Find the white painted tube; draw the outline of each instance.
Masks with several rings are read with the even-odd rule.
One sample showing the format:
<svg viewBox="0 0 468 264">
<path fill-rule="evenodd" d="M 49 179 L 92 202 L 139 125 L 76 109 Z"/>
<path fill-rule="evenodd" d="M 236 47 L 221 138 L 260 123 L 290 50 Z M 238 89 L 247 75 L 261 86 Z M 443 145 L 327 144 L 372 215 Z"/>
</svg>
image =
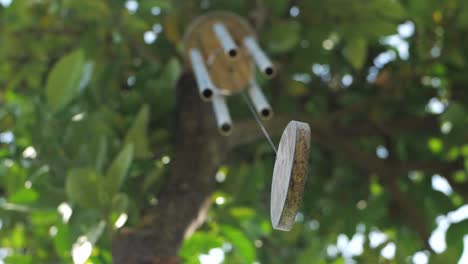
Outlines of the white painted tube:
<svg viewBox="0 0 468 264">
<path fill-rule="evenodd" d="M 247 90 L 249 96 L 254 105 L 255 109 L 258 114 L 262 119 L 266 120 L 270 119 L 273 115 L 273 113 L 272 109 L 263 93 L 261 89 L 255 80 L 252 80 L 249 85 L 248 89 Z"/>
<path fill-rule="evenodd" d="M 232 122 L 226 102 L 224 96 L 217 94 L 213 96 L 212 101 L 213 108 L 218 129 L 222 135 L 229 135 L 232 129 Z"/>
<path fill-rule="evenodd" d="M 221 23 L 214 23 L 213 28 L 214 32 L 224 51 L 229 57 L 234 58 L 237 56 L 237 46 L 225 26 Z"/>
<path fill-rule="evenodd" d="M 189 52 L 190 59 L 192 67 L 201 98 L 206 101 L 210 101 L 214 93 L 214 86 L 211 80 L 201 54 L 199 50 L 193 47 Z"/>
<path fill-rule="evenodd" d="M 275 72 L 274 67 L 271 61 L 261 49 L 258 44 L 254 38 L 254 37 L 249 36 L 251 37 L 248 37 L 244 38 L 244 44 L 248 52 L 253 58 L 256 64 L 262 73 L 269 77 L 273 76 Z"/>
</svg>

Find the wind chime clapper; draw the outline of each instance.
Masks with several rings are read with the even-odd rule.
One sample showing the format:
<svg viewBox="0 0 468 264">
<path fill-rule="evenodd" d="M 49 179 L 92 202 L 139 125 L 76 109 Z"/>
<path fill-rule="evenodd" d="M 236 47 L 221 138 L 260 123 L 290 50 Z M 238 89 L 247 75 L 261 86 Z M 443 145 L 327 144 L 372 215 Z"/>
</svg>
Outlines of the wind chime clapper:
<svg viewBox="0 0 468 264">
<path fill-rule="evenodd" d="M 246 91 L 258 115 L 265 120 L 271 118 L 273 114 L 271 107 L 255 79 L 254 63 L 267 78 L 274 77 L 275 69 L 271 61 L 257 43 L 255 32 L 242 17 L 228 12 L 213 12 L 197 18 L 189 27 L 184 37 L 184 48 L 187 65 L 191 67 L 194 74 L 201 99 L 212 103 L 216 121 L 219 130 L 222 135 L 228 135 L 232 129 L 232 120 L 230 116 L 225 97 L 237 94 Z"/>
</svg>

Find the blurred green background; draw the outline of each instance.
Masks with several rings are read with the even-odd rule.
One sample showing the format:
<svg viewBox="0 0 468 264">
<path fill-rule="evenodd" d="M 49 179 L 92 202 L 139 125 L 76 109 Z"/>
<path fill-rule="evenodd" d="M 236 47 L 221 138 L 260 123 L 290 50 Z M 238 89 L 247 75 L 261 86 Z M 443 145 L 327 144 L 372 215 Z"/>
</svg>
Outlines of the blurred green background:
<svg viewBox="0 0 468 264">
<path fill-rule="evenodd" d="M 259 80 L 277 115 L 310 122 L 313 135 L 309 176 L 301 209 L 291 232 L 273 231 L 269 219 L 269 193 L 275 154 L 264 139 L 230 149 L 228 158 L 217 164 L 217 172 L 209 176 L 216 188 L 208 193 L 213 203 L 203 225 L 191 236 L 173 246 L 181 263 L 468 263 L 468 251 L 463 253 L 464 245 L 468 246 L 467 170 L 468 166 L 468 64 L 468 2 L 463 0 L 281 0 L 203 1 L 161 0 L 0 0 L 0 263 L 22 264 L 35 263 L 112 263 L 112 241 L 123 229 L 134 230 L 143 225 L 163 230 L 145 217 L 167 185 L 175 153 L 176 82 L 183 71 L 182 38 L 187 25 L 196 17 L 212 10 L 228 10 L 244 16 L 256 29 L 262 46 L 278 67 L 278 74 L 273 80 Z M 237 97 L 228 99 L 235 125 L 252 118 L 243 102 Z"/>
</svg>

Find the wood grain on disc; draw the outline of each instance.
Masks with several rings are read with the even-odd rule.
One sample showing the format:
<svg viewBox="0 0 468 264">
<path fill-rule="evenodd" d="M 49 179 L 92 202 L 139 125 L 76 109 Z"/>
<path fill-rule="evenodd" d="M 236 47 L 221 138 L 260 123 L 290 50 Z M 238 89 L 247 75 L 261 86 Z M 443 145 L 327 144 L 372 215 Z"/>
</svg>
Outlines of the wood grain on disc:
<svg viewBox="0 0 468 264">
<path fill-rule="evenodd" d="M 298 208 L 299 208 L 303 193 L 307 174 L 309 153 L 310 149 L 310 128 L 308 124 L 295 121 L 291 121 L 287 126 L 282 136 L 279 144 L 277 156 L 274 168 L 271 193 L 271 219 L 273 228 L 281 230 L 288 231 L 292 228 Z"/>
<path fill-rule="evenodd" d="M 221 11 L 214 11 L 199 17 L 191 23 L 184 36 L 184 51 L 187 65 L 190 65 L 189 52 L 193 47 L 199 49 L 202 54 L 204 62 L 208 69 L 209 74 L 213 82 L 222 94 L 229 95 L 240 92 L 248 87 L 249 82 L 254 78 L 254 67 L 249 55 L 243 44 L 243 38 L 250 36 L 255 36 L 255 32 L 244 18 L 233 13 Z M 213 30 L 214 23 L 222 23 L 227 29 L 229 33 L 238 46 L 238 56 L 234 59 L 229 57 L 224 53 L 220 44 Z"/>
</svg>

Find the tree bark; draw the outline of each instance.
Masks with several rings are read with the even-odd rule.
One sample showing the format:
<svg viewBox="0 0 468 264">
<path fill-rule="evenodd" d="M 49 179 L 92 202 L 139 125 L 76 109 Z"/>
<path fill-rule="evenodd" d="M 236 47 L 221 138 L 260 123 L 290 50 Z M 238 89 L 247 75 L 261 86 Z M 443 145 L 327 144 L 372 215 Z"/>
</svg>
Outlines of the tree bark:
<svg viewBox="0 0 468 264">
<path fill-rule="evenodd" d="M 119 235 L 114 238 L 112 249 L 113 262 L 117 264 L 144 264 L 179 263 L 177 252 L 184 238 L 195 230 L 202 222 L 211 200 L 211 195 L 215 187 L 215 182 L 214 178 L 216 171 L 226 156 L 227 140 L 218 134 L 211 108 L 211 104 L 202 102 L 199 97 L 192 74 L 183 74 L 176 85 L 176 114 L 175 155 L 171 164 L 169 178 L 158 195 L 158 203 L 143 216 L 145 224 L 136 228 L 123 230 Z"/>
</svg>

